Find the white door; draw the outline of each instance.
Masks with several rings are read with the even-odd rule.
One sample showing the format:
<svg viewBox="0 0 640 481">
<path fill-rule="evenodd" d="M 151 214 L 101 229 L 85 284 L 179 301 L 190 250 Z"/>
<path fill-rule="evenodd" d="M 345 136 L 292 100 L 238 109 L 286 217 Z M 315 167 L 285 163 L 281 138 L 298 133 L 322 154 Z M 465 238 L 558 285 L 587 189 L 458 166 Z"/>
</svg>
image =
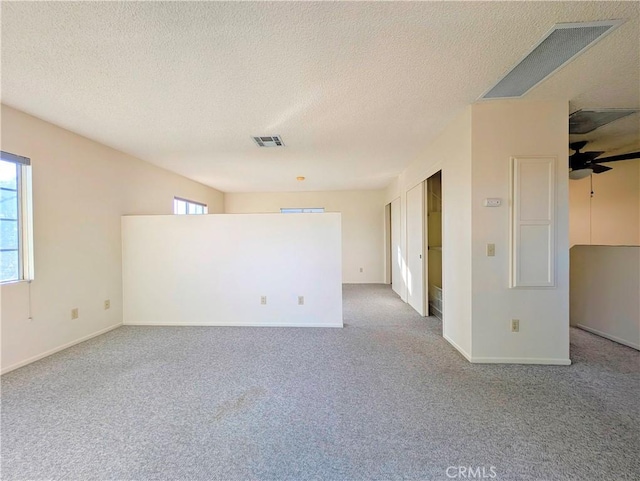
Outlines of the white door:
<svg viewBox="0 0 640 481">
<path fill-rule="evenodd" d="M 421 183 L 407 192 L 407 257 L 406 261 L 407 267 L 406 279 L 407 285 L 407 302 L 421 315 L 425 315 L 424 259 L 424 183 Z"/>
<path fill-rule="evenodd" d="M 392 288 L 402 299 L 403 293 L 403 286 L 401 244 L 401 204 L 400 197 L 391 202 L 391 258 L 392 268 L 391 275 Z"/>
</svg>

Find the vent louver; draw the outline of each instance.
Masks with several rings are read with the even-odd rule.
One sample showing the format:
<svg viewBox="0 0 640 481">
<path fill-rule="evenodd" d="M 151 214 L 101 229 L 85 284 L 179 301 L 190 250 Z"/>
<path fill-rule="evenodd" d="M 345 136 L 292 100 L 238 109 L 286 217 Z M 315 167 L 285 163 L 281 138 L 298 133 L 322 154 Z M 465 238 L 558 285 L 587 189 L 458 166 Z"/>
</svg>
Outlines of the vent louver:
<svg viewBox="0 0 640 481">
<path fill-rule="evenodd" d="M 281 136 L 277 135 L 273 136 L 256 136 L 252 137 L 253 139 L 259 147 L 280 147 L 284 146 Z"/>
<path fill-rule="evenodd" d="M 513 98 L 522 96 L 579 55 L 617 28 L 622 23 L 621 19 L 597 22 L 556 24 L 538 44 L 495 85 L 484 94 L 480 99 Z"/>
</svg>

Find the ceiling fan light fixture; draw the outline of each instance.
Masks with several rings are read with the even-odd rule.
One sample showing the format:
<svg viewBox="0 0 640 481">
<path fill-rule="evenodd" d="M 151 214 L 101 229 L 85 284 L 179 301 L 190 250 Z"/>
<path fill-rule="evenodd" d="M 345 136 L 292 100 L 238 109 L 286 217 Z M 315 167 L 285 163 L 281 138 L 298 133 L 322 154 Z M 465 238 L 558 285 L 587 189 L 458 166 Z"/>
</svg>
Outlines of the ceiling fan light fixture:
<svg viewBox="0 0 640 481">
<path fill-rule="evenodd" d="M 590 176 L 593 172 L 594 171 L 590 168 L 581 168 L 583 169 L 579 169 L 571 170 L 569 173 L 569 178 L 573 180 L 577 180 Z"/>
</svg>

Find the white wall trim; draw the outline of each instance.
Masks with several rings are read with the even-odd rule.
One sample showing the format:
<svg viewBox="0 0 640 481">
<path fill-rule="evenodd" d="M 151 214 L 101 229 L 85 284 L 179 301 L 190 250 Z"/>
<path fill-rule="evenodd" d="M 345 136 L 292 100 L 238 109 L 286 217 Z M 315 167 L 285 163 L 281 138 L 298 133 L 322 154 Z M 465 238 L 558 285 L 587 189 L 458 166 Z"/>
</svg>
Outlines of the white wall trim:
<svg viewBox="0 0 640 481">
<path fill-rule="evenodd" d="M 44 358 L 73 346 L 79 344 L 92 338 L 97 337 L 110 331 L 118 328 L 122 326 L 122 322 L 118 324 L 108 327 L 83 337 L 55 348 L 12 365 L 1 370 L 0 374 L 5 374 L 9 372 Z"/>
<path fill-rule="evenodd" d="M 569 359 L 536 358 L 513 358 L 501 357 L 497 358 L 481 357 L 476 357 L 471 359 L 471 363 L 486 364 L 528 364 L 551 365 L 571 365 L 571 360 Z"/>
<path fill-rule="evenodd" d="M 635 344 L 626 340 L 620 338 L 589 327 L 585 326 L 581 324 L 577 324 L 574 326 L 583 330 L 605 338 L 618 343 L 635 349 L 640 351 L 640 344 Z"/>
<path fill-rule="evenodd" d="M 342 282 L 342 284 L 351 285 L 359 285 L 363 284 L 370 285 L 391 285 L 391 284 L 383 282 L 378 281 L 380 280 L 364 280 L 362 281 L 356 281 Z"/>
<path fill-rule="evenodd" d="M 571 365 L 571 360 L 569 359 L 532 358 L 505 358 L 473 357 L 465 351 L 449 337 L 447 335 L 443 335 L 444 339 L 446 340 L 470 362 L 477 364 L 527 364 L 550 365 Z"/>
<path fill-rule="evenodd" d="M 556 210 L 556 157 L 526 157 L 511 157 L 510 203 L 510 288 L 555 288 L 556 284 L 555 264 L 556 260 L 556 230 L 555 226 Z M 547 240 L 545 244 L 536 242 L 536 248 L 531 247 L 531 242 L 527 243 L 523 241 L 525 229 L 547 229 Z M 543 280 L 539 273 L 533 275 L 530 268 L 525 268 L 523 259 L 539 259 L 536 265 L 546 266 L 546 272 Z M 546 175 L 542 178 L 537 178 L 535 174 L 528 173 L 525 167 L 529 168 L 533 167 L 546 170 Z M 525 190 L 538 192 L 540 197 L 533 202 L 522 195 Z M 536 208 L 541 205 L 543 196 L 546 197 L 548 207 L 546 212 L 536 212 Z M 526 244 L 530 246 L 524 251 Z M 528 190 L 523 186 L 528 184 Z M 541 247 L 543 251 L 535 250 Z M 539 257 L 544 256 L 544 261 Z"/>
<path fill-rule="evenodd" d="M 302 328 L 313 327 L 322 328 L 326 327 L 333 328 L 341 328 L 344 326 L 340 324 L 312 323 L 274 323 L 236 322 L 218 323 L 212 322 L 208 323 L 186 322 L 176 323 L 178 322 L 160 323 L 144 323 L 128 322 L 122 325 L 130 326 L 169 327 L 177 326 L 178 327 L 298 327 Z"/>
<path fill-rule="evenodd" d="M 472 362 L 472 358 L 470 354 L 469 354 L 456 343 L 449 337 L 445 334 L 443 334 L 443 338 L 449 342 L 456 350 L 460 352 L 467 361 Z"/>
</svg>

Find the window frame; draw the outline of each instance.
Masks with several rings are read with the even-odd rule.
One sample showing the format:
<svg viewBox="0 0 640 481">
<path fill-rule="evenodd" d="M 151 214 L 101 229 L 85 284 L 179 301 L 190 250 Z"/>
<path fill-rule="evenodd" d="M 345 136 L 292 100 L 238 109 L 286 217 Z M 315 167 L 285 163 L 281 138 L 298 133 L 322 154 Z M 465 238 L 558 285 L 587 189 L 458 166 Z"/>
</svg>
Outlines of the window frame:
<svg viewBox="0 0 640 481">
<path fill-rule="evenodd" d="M 313 207 L 309 208 L 280 208 L 280 213 L 285 214 L 311 213 L 325 213 L 325 208 L 323 207 Z"/>
<path fill-rule="evenodd" d="M 0 280 L 0 285 L 21 282 L 31 282 L 34 278 L 33 242 L 32 186 L 31 167 L 31 162 L 29 158 L 3 151 L 0 151 L 0 160 L 4 162 L 14 164 L 16 169 L 17 223 L 18 246 L 17 250 L 18 254 L 18 277 L 14 279 Z M 15 249 L 7 249 L 7 251 L 15 251 Z"/>
<path fill-rule="evenodd" d="M 173 205 L 173 215 L 208 215 L 208 205 L 204 203 L 191 200 L 182 197 L 174 196 Z M 177 202 L 183 202 L 187 205 L 185 207 L 186 213 L 180 213 L 176 211 Z M 199 213 L 189 213 L 189 205 L 200 207 L 202 207 L 203 212 Z"/>
</svg>

